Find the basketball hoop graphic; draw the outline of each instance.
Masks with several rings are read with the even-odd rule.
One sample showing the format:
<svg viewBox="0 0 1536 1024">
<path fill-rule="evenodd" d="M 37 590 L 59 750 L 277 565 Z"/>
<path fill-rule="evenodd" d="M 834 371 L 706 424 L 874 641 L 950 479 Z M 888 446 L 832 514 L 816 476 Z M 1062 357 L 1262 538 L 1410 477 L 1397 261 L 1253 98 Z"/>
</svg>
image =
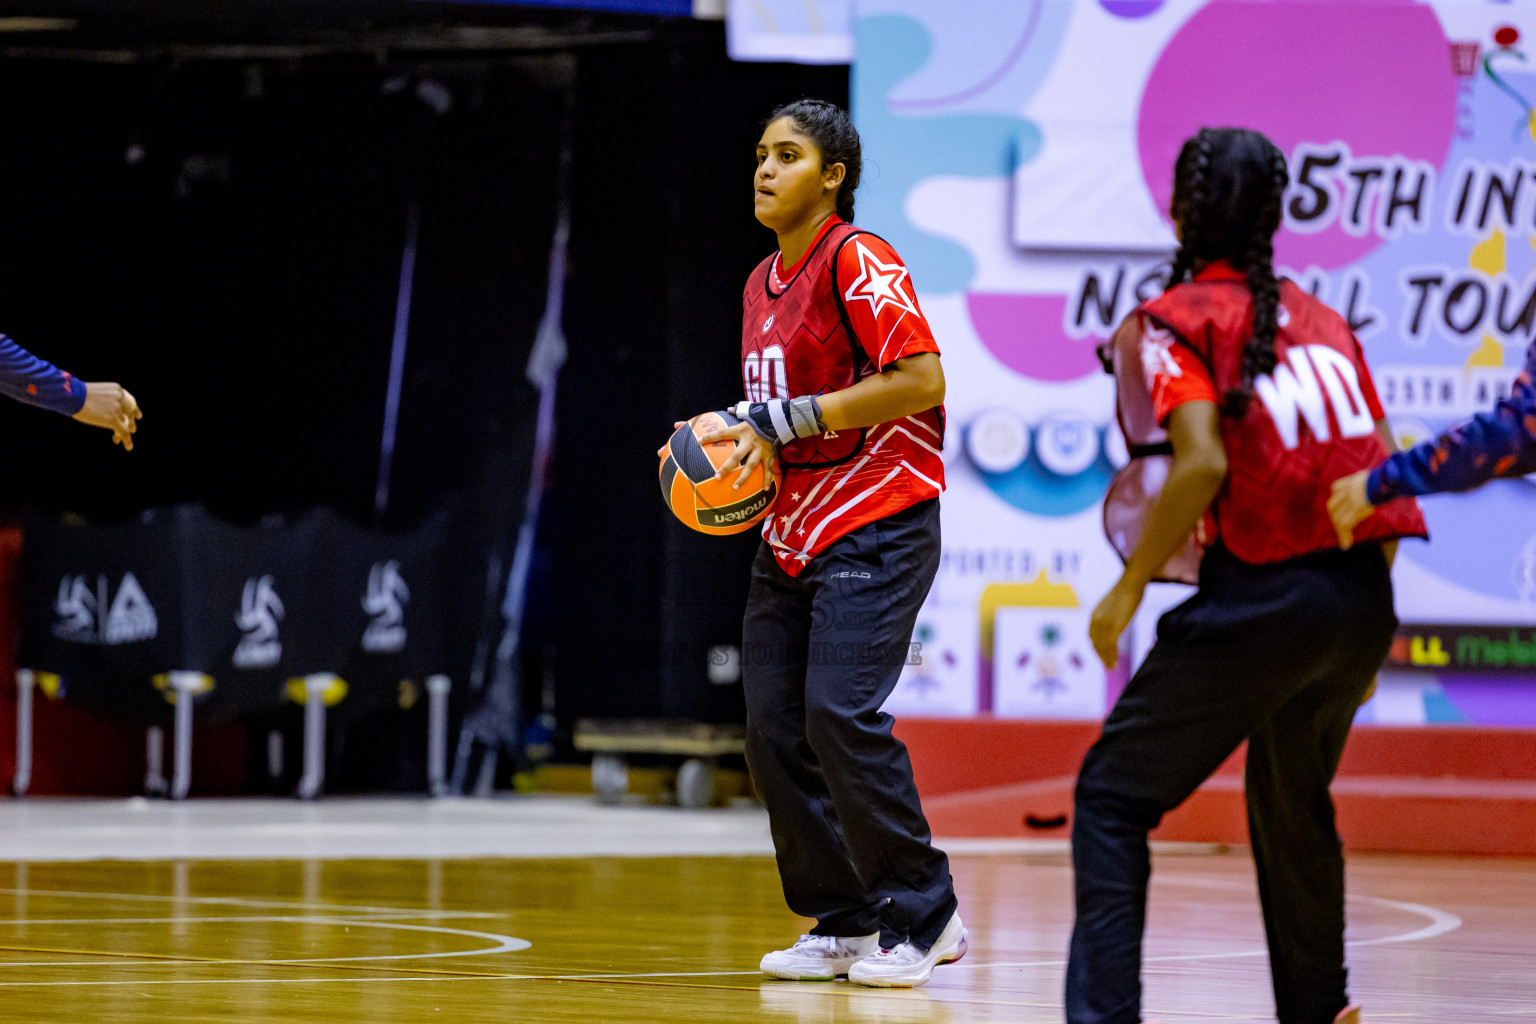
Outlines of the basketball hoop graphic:
<svg viewBox="0 0 1536 1024">
<path fill-rule="evenodd" d="M 1477 41 L 1451 41 L 1449 44 L 1451 61 L 1454 74 L 1458 77 L 1465 78 L 1471 78 L 1475 76 L 1477 70 L 1480 45 Z"/>
</svg>

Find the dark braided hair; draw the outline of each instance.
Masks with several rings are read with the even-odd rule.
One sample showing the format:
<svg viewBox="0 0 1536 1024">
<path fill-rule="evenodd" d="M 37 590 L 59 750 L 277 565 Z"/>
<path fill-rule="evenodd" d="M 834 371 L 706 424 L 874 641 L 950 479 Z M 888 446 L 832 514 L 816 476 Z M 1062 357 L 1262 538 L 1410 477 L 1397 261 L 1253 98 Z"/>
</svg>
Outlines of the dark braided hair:
<svg viewBox="0 0 1536 1024">
<path fill-rule="evenodd" d="M 1223 411 L 1238 418 L 1246 413 L 1256 378 L 1273 371 L 1276 363 L 1275 339 L 1278 328 L 1279 285 L 1274 273 L 1272 237 L 1281 224 L 1282 198 L 1290 179 L 1284 154 L 1260 132 L 1234 128 L 1204 128 L 1183 145 L 1176 163 L 1171 213 L 1180 228 L 1180 246 L 1175 255 L 1169 279 L 1169 288 L 1190 278 L 1197 262 L 1225 261 L 1245 273 L 1253 304 L 1253 328 L 1242 354 L 1242 386 L 1229 389 L 1223 397 Z"/>
<path fill-rule="evenodd" d="M 860 182 L 862 167 L 862 154 L 860 137 L 847 111 L 831 102 L 813 99 L 802 99 L 777 107 L 765 122 L 765 126 L 783 118 L 789 119 L 795 131 L 811 140 L 819 149 L 823 168 L 839 163 L 844 164 L 845 174 L 837 193 L 837 214 L 843 221 L 852 222 L 854 218 L 855 194 Z"/>
</svg>

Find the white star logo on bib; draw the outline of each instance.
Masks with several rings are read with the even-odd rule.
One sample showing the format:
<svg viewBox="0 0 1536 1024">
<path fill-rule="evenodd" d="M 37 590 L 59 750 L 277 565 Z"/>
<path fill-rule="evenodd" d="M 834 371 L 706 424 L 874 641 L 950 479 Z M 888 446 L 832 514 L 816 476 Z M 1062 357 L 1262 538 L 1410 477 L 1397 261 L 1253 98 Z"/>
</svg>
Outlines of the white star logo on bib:
<svg viewBox="0 0 1536 1024">
<path fill-rule="evenodd" d="M 1182 370 L 1171 351 L 1175 338 L 1172 332 L 1155 325 L 1148 325 L 1143 334 L 1140 346 L 1140 354 L 1144 375 L 1148 381 L 1159 374 L 1175 378 L 1182 377 Z"/>
<path fill-rule="evenodd" d="M 917 308 L 902 286 L 908 275 L 908 269 L 899 263 L 885 264 L 860 242 L 855 240 L 854 244 L 859 261 L 861 273 L 845 293 L 845 301 L 863 300 L 871 304 L 873 316 L 877 318 L 885 305 L 893 305 L 907 313 L 918 314 Z"/>
</svg>

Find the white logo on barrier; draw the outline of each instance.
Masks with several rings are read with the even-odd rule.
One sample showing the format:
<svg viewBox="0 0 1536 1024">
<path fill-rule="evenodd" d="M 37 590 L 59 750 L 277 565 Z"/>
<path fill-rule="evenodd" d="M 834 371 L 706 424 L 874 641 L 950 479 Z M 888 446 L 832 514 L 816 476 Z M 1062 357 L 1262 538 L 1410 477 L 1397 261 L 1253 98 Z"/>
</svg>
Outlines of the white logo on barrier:
<svg viewBox="0 0 1536 1024">
<path fill-rule="evenodd" d="M 96 599 L 87 586 L 83 576 L 67 576 L 61 579 L 55 610 L 60 619 L 53 627 L 54 636 L 78 642 L 93 643 L 98 639 L 95 621 Z"/>
<path fill-rule="evenodd" d="M 109 645 L 132 643 L 154 638 L 158 632 L 158 622 L 156 612 L 134 576 L 131 572 L 126 572 L 107 615 L 105 629 L 105 643 Z"/>
<path fill-rule="evenodd" d="M 394 653 L 404 649 L 408 633 L 404 625 L 404 605 L 410 602 L 410 590 L 400 573 L 398 560 L 390 560 L 383 563 L 375 563 L 370 571 L 367 590 L 362 603 L 365 612 L 374 618 L 365 629 L 362 640 L 362 648 L 369 653 Z"/>
<path fill-rule="evenodd" d="M 119 585 L 115 597 L 111 597 L 107 577 L 98 575 L 96 593 L 92 593 L 83 575 L 65 576 L 61 580 L 54 608 L 59 618 L 52 629 L 57 638 L 85 644 L 120 645 L 152 639 L 158 634 L 158 619 L 155 611 L 133 574 L 126 571 Z M 105 616 L 100 613 L 104 606 L 107 610 Z"/>
<path fill-rule="evenodd" d="M 279 638 L 279 622 L 284 618 L 285 610 L 282 602 L 275 590 L 273 576 L 247 579 L 243 589 L 240 612 L 235 616 L 236 625 L 245 633 L 237 645 L 232 658 L 233 666 L 241 668 L 265 668 L 276 664 L 281 659 L 282 647 Z"/>
</svg>

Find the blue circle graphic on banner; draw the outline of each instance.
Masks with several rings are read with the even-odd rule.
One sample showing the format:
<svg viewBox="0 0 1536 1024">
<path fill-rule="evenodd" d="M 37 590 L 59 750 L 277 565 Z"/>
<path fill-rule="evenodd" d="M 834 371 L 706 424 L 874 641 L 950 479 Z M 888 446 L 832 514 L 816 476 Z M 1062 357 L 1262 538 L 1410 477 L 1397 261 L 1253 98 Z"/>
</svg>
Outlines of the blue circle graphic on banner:
<svg viewBox="0 0 1536 1024">
<path fill-rule="evenodd" d="M 1020 511 L 1043 516 L 1064 516 L 1079 513 L 1100 503 L 1115 470 L 1111 460 L 1115 446 L 1105 430 L 1079 411 L 1058 411 L 1045 415 L 1035 427 L 1026 427 L 1020 418 L 1000 410 L 987 410 L 965 426 L 963 448 L 970 463 L 991 491 Z"/>
</svg>

